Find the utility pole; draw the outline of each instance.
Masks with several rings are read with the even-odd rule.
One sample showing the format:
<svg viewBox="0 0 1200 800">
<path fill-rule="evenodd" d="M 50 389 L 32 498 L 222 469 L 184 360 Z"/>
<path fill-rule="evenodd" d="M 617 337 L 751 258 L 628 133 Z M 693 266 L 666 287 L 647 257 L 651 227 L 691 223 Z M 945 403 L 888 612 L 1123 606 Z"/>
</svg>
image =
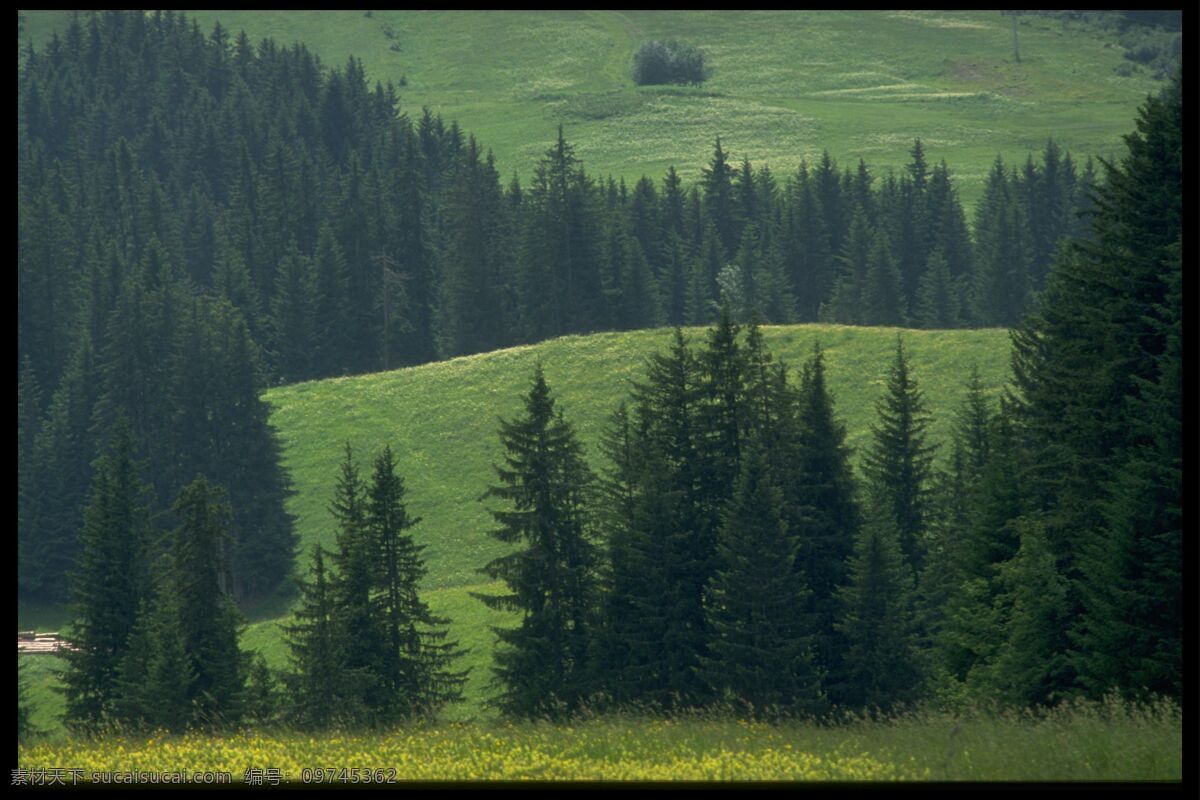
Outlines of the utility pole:
<svg viewBox="0 0 1200 800">
<path fill-rule="evenodd" d="M 1018 11 L 1006 11 L 1001 13 L 1010 16 L 1012 21 L 1013 45 L 1015 62 L 1020 63 L 1018 35 L 1017 18 Z"/>
</svg>

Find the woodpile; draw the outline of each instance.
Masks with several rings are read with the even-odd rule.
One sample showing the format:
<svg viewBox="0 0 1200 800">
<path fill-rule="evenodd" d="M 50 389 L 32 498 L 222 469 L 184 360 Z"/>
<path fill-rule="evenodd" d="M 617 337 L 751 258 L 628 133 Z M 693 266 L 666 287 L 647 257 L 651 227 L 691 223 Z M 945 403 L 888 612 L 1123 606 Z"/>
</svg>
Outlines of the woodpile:
<svg viewBox="0 0 1200 800">
<path fill-rule="evenodd" d="M 18 654 L 53 654 L 65 649 L 74 649 L 69 642 L 61 638 L 58 632 L 38 633 L 32 631 L 18 632 Z"/>
</svg>

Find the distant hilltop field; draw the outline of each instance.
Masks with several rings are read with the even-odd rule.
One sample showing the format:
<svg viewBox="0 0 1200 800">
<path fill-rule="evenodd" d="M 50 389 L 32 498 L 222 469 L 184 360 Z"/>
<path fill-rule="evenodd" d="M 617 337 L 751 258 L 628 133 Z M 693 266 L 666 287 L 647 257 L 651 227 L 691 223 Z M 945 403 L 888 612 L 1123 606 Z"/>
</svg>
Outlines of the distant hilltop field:
<svg viewBox="0 0 1200 800">
<path fill-rule="evenodd" d="M 718 135 L 735 159 L 769 165 L 776 175 L 790 175 L 805 158 L 811 165 L 826 149 L 840 165 L 854 166 L 861 157 L 875 173 L 902 169 L 914 138 L 922 138 L 932 162 L 947 161 L 968 209 L 979 199 L 988 169 L 998 154 L 1016 164 L 1051 137 L 1077 158 L 1118 155 L 1138 104 L 1162 85 L 1155 75 L 1179 38 L 1171 31 L 1143 26 L 1128 31 L 1102 15 L 1073 18 L 1022 13 L 1017 20 L 1015 53 L 1013 19 L 998 12 L 894 11 L 796 12 L 638 11 L 488 12 L 482 11 L 188 11 L 206 33 L 218 22 L 233 36 L 244 29 L 252 41 L 302 42 L 328 66 L 342 66 L 351 55 L 361 59 L 369 80 L 395 83 L 403 111 L 418 116 L 423 105 L 475 135 L 496 157 L 501 175 L 528 177 L 562 124 L 589 174 L 624 178 L 631 184 L 644 174 L 658 180 L 672 164 L 687 184 L 697 180 Z M 679 41 L 702 52 L 708 77 L 700 84 L 635 85 L 632 69 L 635 52 L 647 41 Z M 24 11 L 22 42 L 41 46 L 70 19 L 63 11 Z"/>
</svg>

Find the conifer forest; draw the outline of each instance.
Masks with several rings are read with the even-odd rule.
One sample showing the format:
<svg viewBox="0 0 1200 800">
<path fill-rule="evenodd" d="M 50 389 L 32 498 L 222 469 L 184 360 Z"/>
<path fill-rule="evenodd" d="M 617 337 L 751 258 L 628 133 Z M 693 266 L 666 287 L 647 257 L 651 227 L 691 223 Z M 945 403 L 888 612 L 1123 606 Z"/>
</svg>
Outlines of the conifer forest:
<svg viewBox="0 0 1200 800">
<path fill-rule="evenodd" d="M 317 783 L 506 780 L 1181 781 L 1183 756 L 1182 31 L 1176 12 L 356 12 L 18 11 L 18 784 L 136 782 Z M 1048 127 L 1013 133 L 1001 119 L 1077 91 L 1073 82 L 1111 85 L 1103 128 L 1081 98 Z M 819 57 L 847 76 L 845 88 L 809 89 L 762 83 Z M 434 62 L 438 32 L 472 42 L 478 62 Z M 912 30 L 893 50 L 816 45 Z M 605 82 L 592 90 L 570 71 L 594 55 Z M 786 158 L 788 107 L 811 119 Z M 538 88 L 485 95 L 528 68 Z M 939 49 L 990 46 L 969 69 Z M 581 31 L 611 45 L 558 48 Z M 858 119 L 887 133 L 851 136 Z M 445 411 L 471 402 L 460 423 Z"/>
</svg>

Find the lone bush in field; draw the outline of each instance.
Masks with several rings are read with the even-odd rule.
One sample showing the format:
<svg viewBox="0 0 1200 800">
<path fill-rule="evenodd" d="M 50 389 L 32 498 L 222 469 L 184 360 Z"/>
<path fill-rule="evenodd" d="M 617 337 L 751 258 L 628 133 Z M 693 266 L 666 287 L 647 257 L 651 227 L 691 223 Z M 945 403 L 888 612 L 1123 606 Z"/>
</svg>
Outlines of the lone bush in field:
<svg viewBox="0 0 1200 800">
<path fill-rule="evenodd" d="M 693 46 L 672 40 L 664 42 L 656 40 L 642 42 L 635 54 L 633 66 L 633 78 L 636 84 L 643 85 L 672 83 L 683 84 L 700 84 L 707 78 L 703 53 Z"/>
</svg>

